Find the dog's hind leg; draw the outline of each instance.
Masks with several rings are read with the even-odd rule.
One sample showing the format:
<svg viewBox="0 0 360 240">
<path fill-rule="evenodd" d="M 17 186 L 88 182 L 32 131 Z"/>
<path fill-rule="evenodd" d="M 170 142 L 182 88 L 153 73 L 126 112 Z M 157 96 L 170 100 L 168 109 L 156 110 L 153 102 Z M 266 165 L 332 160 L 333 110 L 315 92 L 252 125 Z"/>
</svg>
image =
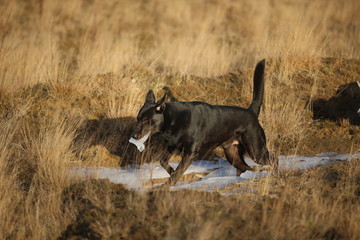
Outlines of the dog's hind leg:
<svg viewBox="0 0 360 240">
<path fill-rule="evenodd" d="M 251 130 L 253 131 L 248 131 L 243 137 L 244 142 L 246 147 L 246 150 L 251 158 L 257 163 L 263 165 L 270 165 L 275 169 L 273 170 L 277 170 L 278 166 L 278 159 L 275 157 L 271 156 L 266 146 L 266 140 L 264 132 L 260 125 L 257 126 L 259 127 Z"/>
<path fill-rule="evenodd" d="M 244 157 L 245 150 L 244 148 L 241 144 L 239 145 L 238 141 L 232 141 L 232 142 L 224 144 L 223 147 L 226 158 L 232 166 L 234 166 L 237 170 L 237 176 L 241 176 L 239 175 L 247 170 L 253 170 L 250 166 L 249 167 L 245 161 L 243 155 Z"/>
</svg>

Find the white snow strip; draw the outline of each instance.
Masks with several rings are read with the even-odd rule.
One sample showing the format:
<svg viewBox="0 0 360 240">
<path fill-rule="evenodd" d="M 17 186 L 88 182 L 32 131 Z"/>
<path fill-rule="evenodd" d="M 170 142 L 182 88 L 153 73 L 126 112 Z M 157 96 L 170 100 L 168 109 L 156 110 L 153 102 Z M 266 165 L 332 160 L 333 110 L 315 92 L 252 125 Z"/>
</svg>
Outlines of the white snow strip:
<svg viewBox="0 0 360 240">
<path fill-rule="evenodd" d="M 207 191 L 218 190 L 236 182 L 245 181 L 251 179 L 268 176 L 268 171 L 258 172 L 247 171 L 236 177 L 236 169 L 229 164 L 226 160 L 218 158 L 214 161 L 208 161 L 204 160 L 194 161 L 184 174 L 195 173 L 209 173 L 198 181 L 192 182 L 179 182 L 171 189 L 201 189 Z M 72 174 L 84 177 L 89 177 L 101 179 L 108 179 L 114 183 L 126 185 L 129 189 L 145 189 L 150 187 L 144 187 L 143 183 L 152 179 L 166 178 L 170 175 L 162 168 L 160 164 L 155 164 L 151 163 L 131 168 L 121 168 L 91 167 L 75 167 L 70 170 Z M 287 170 L 303 170 L 336 162 L 340 162 L 352 160 L 360 160 L 360 151 L 359 153 L 349 154 L 325 153 L 314 156 L 279 156 L 279 162 L 280 168 Z M 246 162 L 251 166 L 258 165 L 250 159 L 246 158 Z M 175 169 L 179 162 L 171 162 L 170 165 Z"/>
</svg>

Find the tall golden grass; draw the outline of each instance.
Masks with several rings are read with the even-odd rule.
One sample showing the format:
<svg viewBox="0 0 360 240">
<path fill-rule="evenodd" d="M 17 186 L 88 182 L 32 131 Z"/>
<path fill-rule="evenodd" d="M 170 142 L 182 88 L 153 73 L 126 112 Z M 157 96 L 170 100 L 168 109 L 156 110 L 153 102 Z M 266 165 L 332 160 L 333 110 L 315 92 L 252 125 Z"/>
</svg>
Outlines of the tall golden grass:
<svg viewBox="0 0 360 240">
<path fill-rule="evenodd" d="M 110 72 L 123 73 L 126 68 L 140 66 L 154 70 L 159 67 L 184 74 L 194 74 L 200 76 L 216 76 L 240 67 L 251 67 L 260 58 L 282 59 L 282 67 L 286 69 L 300 67 L 319 56 L 355 58 L 359 56 L 358 43 L 359 36 L 357 12 L 358 2 L 349 0 L 344 2 L 332 1 L 299 2 L 293 1 L 254 1 L 250 3 L 246 1 L 235 2 L 225 1 L 178 1 L 172 4 L 161 1 L 142 2 L 122 1 L 118 3 L 112 0 L 102 1 L 40 1 L 3 1 L 1 8 L 2 39 L 1 46 L 1 56 L 3 60 L 1 74 L 1 84 L 7 89 L 14 85 L 18 87 L 36 82 L 53 81 L 66 78 L 66 74 L 86 75 Z"/>
<path fill-rule="evenodd" d="M 0 5 L 0 239 L 51 239 L 60 237 L 70 224 L 76 222 L 85 202 L 104 211 L 91 210 L 96 221 L 88 227 L 95 232 L 93 237 L 117 239 L 116 237 L 145 239 L 150 232 L 156 238 L 194 239 L 249 238 L 300 239 L 342 237 L 350 239 L 360 239 L 360 232 L 356 224 L 359 220 L 358 186 L 359 164 L 352 163 L 338 170 L 342 187 L 331 194 L 327 184 L 316 187 L 322 175 L 319 171 L 298 175 L 296 181 L 291 178 L 268 179 L 254 183 L 259 189 L 258 193 L 231 198 L 202 193 L 161 193 L 125 195 L 124 205 L 131 210 L 119 213 L 118 199 L 110 185 L 101 192 L 94 183 L 86 182 L 79 196 L 64 200 L 64 193 L 83 180 L 71 177 L 67 170 L 70 165 L 80 161 L 77 153 L 85 151 L 89 143 L 79 146 L 74 144 L 78 129 L 87 120 L 107 118 L 111 119 L 135 116 L 149 87 L 160 93 L 170 77 L 173 85 L 187 84 L 200 76 L 198 86 L 204 86 L 205 101 L 216 104 L 228 104 L 225 91 L 214 97 L 211 89 L 205 89 L 205 84 L 220 75 L 240 70 L 244 72 L 243 87 L 238 92 L 247 102 L 235 101 L 245 105 L 251 100 L 252 68 L 259 59 L 267 58 L 265 99 L 261 120 L 267 134 L 270 149 L 279 155 L 287 147 L 287 153 L 297 153 L 307 135 L 309 118 L 303 95 L 314 96 L 319 89 L 319 68 L 321 57 L 360 58 L 360 20 L 358 16 L 360 2 L 355 0 L 305 1 L 251 1 L 189 0 L 175 1 L 157 0 L 151 1 L 73 0 L 3 0 Z M 298 82 L 298 74 L 306 75 L 308 94 L 304 94 L 303 82 Z M 177 92 L 180 100 L 197 100 L 195 95 L 192 99 L 181 99 L 188 94 Z"/>
</svg>

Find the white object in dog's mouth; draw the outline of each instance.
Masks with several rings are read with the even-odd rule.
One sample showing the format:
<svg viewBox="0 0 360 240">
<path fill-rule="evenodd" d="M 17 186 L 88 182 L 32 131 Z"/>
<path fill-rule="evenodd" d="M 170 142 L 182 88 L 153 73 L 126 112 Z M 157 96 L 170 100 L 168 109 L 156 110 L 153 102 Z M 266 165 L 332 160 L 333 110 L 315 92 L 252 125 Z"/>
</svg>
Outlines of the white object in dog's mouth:
<svg viewBox="0 0 360 240">
<path fill-rule="evenodd" d="M 136 145 L 137 149 L 141 152 L 145 149 L 145 145 L 144 144 L 145 142 L 148 138 L 150 134 L 150 132 L 149 132 L 140 139 L 135 139 L 131 137 L 129 141 L 131 143 L 135 145 Z"/>
</svg>

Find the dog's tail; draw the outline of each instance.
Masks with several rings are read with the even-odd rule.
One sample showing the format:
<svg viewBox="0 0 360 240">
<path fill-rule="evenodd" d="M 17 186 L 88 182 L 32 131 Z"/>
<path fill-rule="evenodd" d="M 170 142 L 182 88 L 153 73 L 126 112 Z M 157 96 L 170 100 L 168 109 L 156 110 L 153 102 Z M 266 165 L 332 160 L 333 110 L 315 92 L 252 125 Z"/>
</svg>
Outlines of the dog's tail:
<svg viewBox="0 0 360 240">
<path fill-rule="evenodd" d="M 254 73 L 254 78 L 253 95 L 253 99 L 249 109 L 253 112 L 258 116 L 260 112 L 260 108 L 262 104 L 264 92 L 264 79 L 265 63 L 265 59 L 263 59 L 256 65 Z"/>
</svg>

